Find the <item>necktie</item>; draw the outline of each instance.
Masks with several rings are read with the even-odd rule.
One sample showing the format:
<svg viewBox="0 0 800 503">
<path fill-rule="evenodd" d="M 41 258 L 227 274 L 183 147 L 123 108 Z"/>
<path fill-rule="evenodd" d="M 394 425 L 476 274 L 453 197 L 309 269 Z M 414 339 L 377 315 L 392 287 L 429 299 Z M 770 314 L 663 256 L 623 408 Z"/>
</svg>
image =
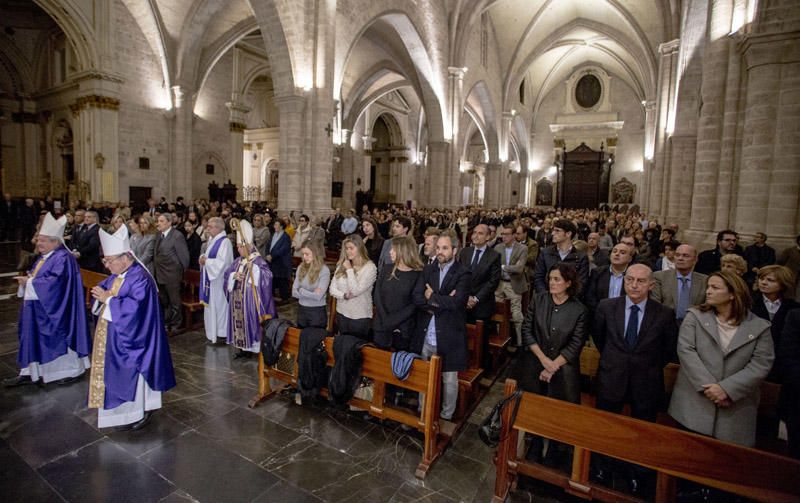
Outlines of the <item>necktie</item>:
<svg viewBox="0 0 800 503">
<path fill-rule="evenodd" d="M 631 350 L 635 346 L 637 338 L 638 330 L 638 317 L 639 307 L 635 305 L 630 307 L 630 313 L 627 327 L 625 333 L 625 339 L 628 346 Z"/>
<path fill-rule="evenodd" d="M 685 318 L 686 312 L 689 306 L 690 288 L 688 278 L 682 277 L 679 278 L 680 283 L 678 291 L 678 295 L 676 309 L 676 320 L 682 320 Z"/>
<path fill-rule="evenodd" d="M 479 262 L 482 250 L 476 250 L 471 264 L 471 268 L 475 268 L 478 263 Z"/>
</svg>

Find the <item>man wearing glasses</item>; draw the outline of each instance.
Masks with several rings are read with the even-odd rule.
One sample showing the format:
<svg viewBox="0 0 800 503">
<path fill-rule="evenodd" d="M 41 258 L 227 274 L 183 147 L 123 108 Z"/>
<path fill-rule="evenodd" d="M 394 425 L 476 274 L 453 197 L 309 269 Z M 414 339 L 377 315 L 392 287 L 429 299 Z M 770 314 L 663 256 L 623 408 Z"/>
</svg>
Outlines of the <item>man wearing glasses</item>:
<svg viewBox="0 0 800 503">
<path fill-rule="evenodd" d="M 699 254 L 697 264 L 695 268 L 696 272 L 708 275 L 721 269 L 721 256 L 733 253 L 738 255 L 743 256 L 743 250 L 738 244 L 738 234 L 732 230 L 722 230 L 717 235 L 717 246 L 713 249 L 703 251 Z"/>
<path fill-rule="evenodd" d="M 175 386 L 174 370 L 160 309 L 156 284 L 148 270 L 138 262 L 131 250 L 126 226 L 122 226 L 113 236 L 100 230 L 100 239 L 105 257 L 102 261 L 112 275 L 90 291 L 95 300 L 93 311 L 98 317 L 95 334 L 89 390 L 89 408 L 98 408 L 98 427 L 124 427 L 129 430 L 139 430 L 147 424 L 153 411 L 161 407 L 161 393 Z"/>
</svg>

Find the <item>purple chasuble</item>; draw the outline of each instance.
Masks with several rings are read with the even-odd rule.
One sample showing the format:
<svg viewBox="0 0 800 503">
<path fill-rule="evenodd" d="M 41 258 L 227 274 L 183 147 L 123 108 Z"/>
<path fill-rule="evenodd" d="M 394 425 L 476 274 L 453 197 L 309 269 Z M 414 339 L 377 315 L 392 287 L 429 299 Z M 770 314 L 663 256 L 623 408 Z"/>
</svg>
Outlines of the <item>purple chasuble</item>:
<svg viewBox="0 0 800 503">
<path fill-rule="evenodd" d="M 207 306 L 210 298 L 210 281 L 205 272 L 205 267 L 201 267 L 201 282 L 200 280 L 201 288 L 199 294 L 199 301 Z M 223 241 L 227 237 L 220 237 L 214 244 L 209 251 L 207 258 L 211 259 L 215 259 Z"/>
<path fill-rule="evenodd" d="M 229 303 L 229 318 L 227 342 L 240 349 L 249 349 L 255 344 L 261 341 L 261 323 L 267 319 L 275 317 L 277 313 L 272 293 L 272 274 L 268 264 L 260 255 L 254 253 L 246 267 L 245 272 L 247 279 L 243 281 L 236 281 L 232 291 L 228 291 L 229 277 L 237 271 L 244 258 L 238 257 L 225 272 L 224 282 Z M 260 276 L 255 289 L 250 281 L 250 268 L 258 268 Z"/>
<path fill-rule="evenodd" d="M 80 358 L 90 355 L 92 345 L 87 322 L 83 285 L 77 260 L 62 244 L 47 258 L 31 281 L 39 300 L 25 300 L 22 305 L 18 333 L 20 345 L 17 361 L 21 368 L 25 368 L 34 362 L 45 364 L 67 354 L 68 348 L 76 352 Z M 28 274 L 30 275 L 42 259 L 41 257 Z"/>
<path fill-rule="evenodd" d="M 107 305 L 113 321 L 108 323 L 104 376 L 105 386 L 104 409 L 111 409 L 135 399 L 138 377 L 140 373 L 153 391 L 166 391 L 176 385 L 172 360 L 160 309 L 156 284 L 151 275 L 137 262 L 130 266 L 117 295 L 109 299 Z M 110 290 L 117 275 L 111 275 L 99 285 L 102 289 Z"/>
</svg>

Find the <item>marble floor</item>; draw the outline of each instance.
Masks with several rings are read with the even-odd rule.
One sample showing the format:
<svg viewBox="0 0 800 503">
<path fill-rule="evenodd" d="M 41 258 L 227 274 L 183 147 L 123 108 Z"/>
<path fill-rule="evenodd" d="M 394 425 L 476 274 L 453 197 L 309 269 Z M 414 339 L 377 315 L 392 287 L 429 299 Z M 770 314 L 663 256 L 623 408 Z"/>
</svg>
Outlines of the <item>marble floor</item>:
<svg viewBox="0 0 800 503">
<path fill-rule="evenodd" d="M 491 450 L 479 441 L 475 425 L 502 393 L 497 383 L 472 417 L 470 423 L 422 482 L 413 476 L 421 454 L 421 438 L 388 422 L 384 424 L 356 413 L 336 411 L 323 406 L 296 405 L 290 397 L 278 396 L 250 410 L 246 403 L 256 392 L 256 361 L 233 360 L 230 348 L 207 346 L 202 331 L 192 331 L 169 339 L 179 385 L 164 395 L 164 404 L 146 428 L 135 433 L 96 428 L 96 411 L 86 409 L 88 378 L 70 385 L 0 389 L 0 493 L 4 502 L 156 502 L 160 501 L 243 502 L 367 501 L 384 502 L 490 502 L 495 481 Z M 0 299 L 0 379 L 16 375 L 18 299 Z M 559 489 L 537 484 L 532 491 L 513 494 L 510 501 L 558 501 L 567 498 Z M 0 247 L 0 272 L 13 270 L 8 253 Z M 10 278 L 1 278 L 0 293 L 14 290 Z"/>
</svg>

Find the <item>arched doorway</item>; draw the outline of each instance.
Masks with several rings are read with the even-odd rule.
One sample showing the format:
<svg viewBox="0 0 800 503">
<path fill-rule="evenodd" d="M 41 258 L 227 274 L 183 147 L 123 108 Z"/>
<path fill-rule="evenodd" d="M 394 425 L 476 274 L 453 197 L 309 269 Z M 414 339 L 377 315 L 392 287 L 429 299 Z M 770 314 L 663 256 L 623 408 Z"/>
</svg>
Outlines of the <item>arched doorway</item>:
<svg viewBox="0 0 800 503">
<path fill-rule="evenodd" d="M 391 113 L 382 113 L 375 121 L 372 130 L 373 143 L 369 190 L 374 194 L 373 202 L 380 204 L 404 202 L 402 172 L 407 162 L 406 153 L 406 148 L 404 143 L 401 129 L 396 118 Z"/>
</svg>

